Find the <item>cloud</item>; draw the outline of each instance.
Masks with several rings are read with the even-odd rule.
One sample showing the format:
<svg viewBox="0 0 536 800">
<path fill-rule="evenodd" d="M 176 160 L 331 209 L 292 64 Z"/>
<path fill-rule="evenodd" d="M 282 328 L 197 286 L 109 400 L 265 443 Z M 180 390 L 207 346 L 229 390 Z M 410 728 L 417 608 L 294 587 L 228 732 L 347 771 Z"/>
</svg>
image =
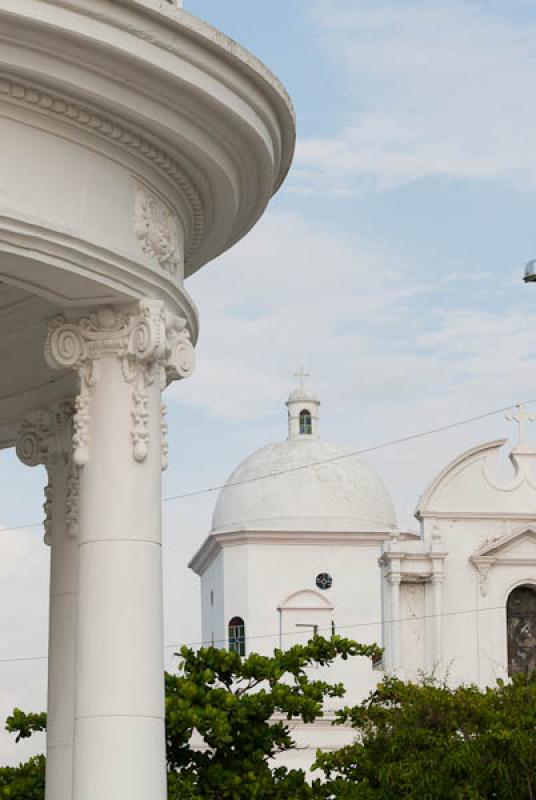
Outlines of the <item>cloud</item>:
<svg viewBox="0 0 536 800">
<path fill-rule="evenodd" d="M 250 235 L 227 256 L 189 281 L 189 288 L 202 311 L 198 370 L 192 380 L 173 386 L 170 396 L 183 405 L 201 408 L 211 420 L 244 425 L 254 422 L 258 440 L 273 438 L 273 421 L 280 412 L 280 438 L 285 437 L 284 401 L 294 382 L 292 374 L 302 362 L 312 374 L 311 383 L 322 399 L 322 428 L 325 438 L 353 447 L 366 447 L 528 398 L 534 393 L 531 377 L 536 350 L 532 329 L 531 293 L 507 276 L 476 281 L 459 265 L 432 280 L 428 270 L 382 245 L 364 239 L 354 230 L 338 229 L 295 213 L 272 210 Z M 414 445 L 404 448 L 404 457 L 390 450 L 378 457 L 396 492 L 402 518 L 409 518 L 419 492 L 450 455 L 450 442 L 462 450 L 492 430 L 489 426 L 472 426 L 446 441 L 443 451 L 434 444 L 423 449 L 420 463 L 413 460 Z M 509 430 L 498 420 L 492 438 Z"/>
<path fill-rule="evenodd" d="M 536 20 L 520 15 L 503 16 L 493 3 L 409 0 L 403 3 L 393 0 L 324 0 L 313 5 L 312 19 L 317 38 L 340 75 L 346 122 L 328 135 L 310 137 L 299 142 L 295 175 L 296 189 L 307 191 L 319 190 L 337 193 L 352 191 L 356 178 L 369 179 L 382 188 L 430 177 L 476 180 L 502 179 L 532 189 L 536 183 L 536 157 L 532 132 L 535 126 L 536 60 L 534 53 Z"/>
<path fill-rule="evenodd" d="M 336 360 L 340 342 L 352 337 L 354 350 L 360 352 L 379 329 L 386 333 L 392 326 L 396 307 L 427 291 L 426 284 L 415 281 L 410 269 L 391 253 L 377 246 L 372 247 L 357 234 L 309 221 L 301 214 L 272 211 L 232 253 L 190 281 L 189 287 L 201 309 L 201 338 L 198 349 L 199 363 L 195 379 L 172 389 L 176 396 L 205 408 L 213 415 L 229 419 L 253 418 L 270 411 L 287 394 L 293 371 L 304 361 L 314 373 L 314 365 Z M 314 381 L 322 383 L 322 375 L 317 373 Z"/>
<path fill-rule="evenodd" d="M 46 709 L 47 661 L 43 659 L 11 662 L 4 659 L 25 658 L 46 655 L 48 630 L 48 550 L 43 543 L 41 535 L 21 530 L 14 531 L 0 530 L 0 626 L 1 636 L 0 659 L 0 764 L 18 764 L 37 752 L 45 752 L 45 735 L 39 735 L 16 745 L 14 737 L 3 731 L 3 722 L 16 706 L 32 712 Z"/>
</svg>

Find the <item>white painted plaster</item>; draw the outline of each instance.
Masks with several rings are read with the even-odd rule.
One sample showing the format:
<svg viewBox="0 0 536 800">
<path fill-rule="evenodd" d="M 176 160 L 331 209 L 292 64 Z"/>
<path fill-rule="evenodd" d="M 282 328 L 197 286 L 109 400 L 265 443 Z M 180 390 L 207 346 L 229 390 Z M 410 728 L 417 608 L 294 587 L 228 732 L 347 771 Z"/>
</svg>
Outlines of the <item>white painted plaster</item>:
<svg viewBox="0 0 536 800">
<path fill-rule="evenodd" d="M 236 614 L 245 618 L 247 651 L 269 654 L 275 648 L 307 640 L 315 630 L 329 636 L 331 629 L 362 642 L 375 642 L 385 647 L 382 670 L 363 660 L 335 663 L 322 677 L 345 684 L 348 703 L 360 702 L 385 674 L 392 671 L 411 681 L 431 673 L 453 685 L 472 682 L 484 688 L 507 676 L 506 602 L 515 586 L 536 583 L 536 452 L 525 442 L 523 426 L 531 419 L 521 411 L 513 418 L 521 426 L 519 442 L 510 454 L 510 475 L 497 462 L 507 440 L 480 445 L 459 456 L 434 479 L 419 501 L 416 515 L 421 524 L 421 536 L 396 530 L 394 509 L 379 476 L 355 457 L 320 466 L 316 462 L 345 453 L 319 441 L 318 399 L 302 385 L 289 398 L 289 440 L 263 448 L 245 460 L 231 476 L 217 501 L 211 534 L 190 564 L 201 577 L 202 595 L 216 568 L 224 588 L 223 604 L 225 624 Z M 352 731 L 330 728 L 324 719 L 313 726 L 295 726 L 301 749 L 281 759 L 289 766 L 310 767 L 317 747 L 334 748 L 351 740 Z M 315 417 L 314 435 L 300 435 L 298 423 L 300 408 L 307 408 Z M 333 578 L 332 587 L 323 592 L 314 585 L 317 574 L 326 572 Z M 329 714 L 338 704 L 331 700 L 326 709 Z M 262 481 L 257 478 L 273 473 L 277 476 Z M 309 469 L 293 469 L 306 464 L 317 464 Z"/>
</svg>

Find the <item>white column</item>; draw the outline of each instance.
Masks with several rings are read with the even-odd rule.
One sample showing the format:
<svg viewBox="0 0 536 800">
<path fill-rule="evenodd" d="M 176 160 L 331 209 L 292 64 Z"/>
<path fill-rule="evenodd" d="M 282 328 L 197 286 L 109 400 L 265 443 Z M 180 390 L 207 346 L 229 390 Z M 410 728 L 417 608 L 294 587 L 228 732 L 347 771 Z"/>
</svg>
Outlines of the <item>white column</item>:
<svg viewBox="0 0 536 800">
<path fill-rule="evenodd" d="M 167 316 L 161 303 L 143 303 L 134 311 L 100 309 L 74 324 L 60 319 L 50 328 L 46 356 L 53 365 L 77 367 L 81 379 L 74 433 L 74 459 L 80 467 L 80 542 L 73 800 L 166 800 L 161 539 L 161 480 L 162 458 L 161 407 L 162 373 L 170 378 L 185 376 L 193 370 L 193 351 L 183 320 Z"/>
<path fill-rule="evenodd" d="M 401 665 L 400 638 L 400 625 L 401 613 L 400 594 L 401 576 L 399 572 L 389 574 L 389 578 L 391 597 L 391 634 L 390 638 L 391 644 L 391 670 L 395 671 L 399 670 Z"/>
<path fill-rule="evenodd" d="M 439 673 L 441 667 L 442 661 L 443 625 L 443 604 L 442 599 L 443 575 L 434 573 L 432 577 L 432 603 L 433 625 L 433 662 L 432 669 Z"/>
<path fill-rule="evenodd" d="M 17 444 L 17 452 L 23 463 L 32 466 L 43 463 L 47 469 L 49 481 L 45 491 L 46 501 L 45 542 L 51 546 L 51 569 L 50 578 L 47 734 L 46 800 L 72 800 L 72 767 L 74 720 L 76 623 L 78 582 L 78 543 L 77 539 L 78 519 L 78 474 L 71 457 L 71 433 L 72 403 L 66 402 L 30 416 L 22 426 Z"/>
</svg>

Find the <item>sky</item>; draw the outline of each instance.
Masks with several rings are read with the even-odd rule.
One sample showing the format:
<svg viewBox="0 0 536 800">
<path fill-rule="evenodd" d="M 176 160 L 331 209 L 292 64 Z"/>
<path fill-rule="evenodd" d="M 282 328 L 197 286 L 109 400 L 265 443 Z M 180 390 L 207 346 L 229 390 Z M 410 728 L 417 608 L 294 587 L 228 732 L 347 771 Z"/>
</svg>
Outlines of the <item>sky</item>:
<svg viewBox="0 0 536 800">
<path fill-rule="evenodd" d="M 199 307 L 201 322 L 197 371 L 192 379 L 175 384 L 168 392 L 171 453 L 163 490 L 164 498 L 222 484 L 239 462 L 257 448 L 286 436 L 286 400 L 301 364 L 311 375 L 309 383 L 321 400 L 321 434 L 325 440 L 359 450 L 536 398 L 536 342 L 532 331 L 536 287 L 522 283 L 523 264 L 536 255 L 536 148 L 533 141 L 536 124 L 536 8 L 523 0 L 369 0 L 185 0 L 184 8 L 227 33 L 261 58 L 283 81 L 295 104 L 298 128 L 297 152 L 290 175 L 259 224 L 240 244 L 192 277 L 186 286 Z M 48 553 L 39 527 L 27 527 L 40 521 L 44 470 L 22 467 L 11 452 L 0 453 L 0 522 L 25 529 L 0 531 L 0 718 L 15 706 L 39 711 L 46 703 Z M 186 564 L 209 532 L 216 491 L 193 498 L 164 502 L 165 637 L 168 668 L 178 644 L 199 642 L 199 583 Z M 414 508 L 427 483 L 458 453 L 480 442 L 516 435 L 514 428 L 500 414 L 407 444 L 383 448 L 367 457 L 392 492 L 401 528 L 415 530 Z M 39 740 L 17 745 L 0 733 L 0 762 L 16 762 L 43 746 Z"/>
</svg>

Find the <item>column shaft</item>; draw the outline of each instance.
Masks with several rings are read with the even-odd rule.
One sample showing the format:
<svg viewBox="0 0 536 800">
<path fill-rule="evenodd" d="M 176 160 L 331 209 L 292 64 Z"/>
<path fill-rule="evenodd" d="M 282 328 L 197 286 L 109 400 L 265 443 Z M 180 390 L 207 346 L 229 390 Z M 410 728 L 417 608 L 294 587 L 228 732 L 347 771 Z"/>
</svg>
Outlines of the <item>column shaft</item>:
<svg viewBox="0 0 536 800">
<path fill-rule="evenodd" d="M 161 395 L 159 379 L 144 388 L 140 419 L 145 457 L 133 458 L 133 385 L 124 380 L 119 357 L 103 355 L 98 364 L 98 379 L 92 388 L 88 435 L 91 456 L 81 472 L 80 578 L 77 653 L 77 685 L 75 723 L 74 800 L 166 800 L 164 707 L 162 577 L 160 527 L 161 467 L 161 446 L 160 429 Z"/>
<path fill-rule="evenodd" d="M 433 606 L 433 645 L 434 661 L 432 668 L 437 671 L 440 668 L 442 660 L 442 641 L 443 635 L 442 614 L 443 610 L 442 605 L 442 590 L 443 578 L 439 575 L 433 575 L 432 580 Z"/>
<path fill-rule="evenodd" d="M 78 575 L 78 542 L 68 521 L 70 482 L 77 480 L 70 472 L 71 468 L 60 453 L 50 460 L 48 469 L 51 476 L 51 567 L 50 586 L 47 745 L 46 788 L 45 800 L 72 800 L 72 775 L 75 685 L 75 663 Z M 70 514 L 76 513 L 70 508 Z"/>
<path fill-rule="evenodd" d="M 391 653 L 392 657 L 391 662 L 391 669 L 396 670 L 400 668 L 401 655 L 400 650 L 400 587 L 401 581 L 400 576 L 393 575 L 390 577 L 391 591 Z"/>
<path fill-rule="evenodd" d="M 194 371 L 194 351 L 186 320 L 168 311 L 161 301 L 146 299 L 126 308 L 99 307 L 78 318 L 58 317 L 50 323 L 45 349 L 46 361 L 56 369 L 77 369 L 80 385 L 73 422 L 73 462 L 80 470 L 79 582 L 76 651 L 76 691 L 73 766 L 73 800 L 166 800 L 166 789 L 161 538 L 161 472 L 167 458 L 166 427 L 162 420 L 161 389 L 169 381 L 187 377 Z"/>
<path fill-rule="evenodd" d="M 76 620 L 78 581 L 78 542 L 76 538 L 78 518 L 77 497 L 77 471 L 72 458 L 72 425 L 73 403 L 67 400 L 48 409 L 30 414 L 21 427 L 17 442 L 17 453 L 21 461 L 28 466 L 44 465 L 48 473 L 48 485 L 46 491 L 45 541 L 51 546 L 51 563 L 50 580 L 47 730 L 46 800 L 72 800 L 72 777 L 75 683 Z"/>
</svg>

